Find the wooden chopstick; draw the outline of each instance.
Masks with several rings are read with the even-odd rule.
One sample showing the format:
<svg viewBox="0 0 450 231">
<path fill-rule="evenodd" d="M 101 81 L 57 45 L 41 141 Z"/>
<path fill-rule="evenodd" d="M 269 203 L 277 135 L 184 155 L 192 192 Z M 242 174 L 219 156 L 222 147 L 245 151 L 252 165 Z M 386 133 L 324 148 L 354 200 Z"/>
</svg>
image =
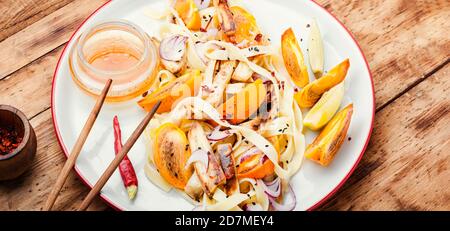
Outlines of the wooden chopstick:
<svg viewBox="0 0 450 231">
<path fill-rule="evenodd" d="M 44 208 L 45 212 L 51 210 L 56 200 L 58 195 L 68 176 L 68 175 L 74 166 L 77 159 L 84 144 L 97 118 L 104 103 L 112 83 L 110 78 L 106 83 L 104 88 L 89 116 L 75 144 L 71 153 L 68 158 L 55 183 L 45 204 Z"/>
<path fill-rule="evenodd" d="M 125 144 L 121 150 L 116 156 L 115 158 L 107 168 L 81 204 L 78 209 L 78 211 L 84 211 L 88 208 L 92 201 L 104 186 L 109 179 L 117 168 L 120 163 L 130 150 L 143 132 L 153 117 L 162 102 L 160 100 L 152 109 L 143 120 L 135 130 Z"/>
</svg>

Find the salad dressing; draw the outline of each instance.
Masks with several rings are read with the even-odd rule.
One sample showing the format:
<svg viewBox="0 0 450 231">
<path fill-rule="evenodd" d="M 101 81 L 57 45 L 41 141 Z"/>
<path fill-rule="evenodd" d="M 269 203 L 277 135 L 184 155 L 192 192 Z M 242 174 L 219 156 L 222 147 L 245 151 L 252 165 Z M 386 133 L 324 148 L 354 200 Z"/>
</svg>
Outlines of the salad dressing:
<svg viewBox="0 0 450 231">
<path fill-rule="evenodd" d="M 155 70 L 158 65 L 157 53 L 155 45 L 144 31 L 137 26 L 127 21 L 119 20 L 117 21 L 104 23 L 94 27 L 90 30 L 81 35 L 76 44 L 73 46 L 69 60 L 70 71 L 75 82 L 82 90 L 92 95 L 99 95 L 104 85 L 109 79 L 113 80 L 111 88 L 107 96 L 106 100 L 115 102 L 129 100 L 139 96 L 148 90 L 153 83 L 155 76 Z"/>
</svg>

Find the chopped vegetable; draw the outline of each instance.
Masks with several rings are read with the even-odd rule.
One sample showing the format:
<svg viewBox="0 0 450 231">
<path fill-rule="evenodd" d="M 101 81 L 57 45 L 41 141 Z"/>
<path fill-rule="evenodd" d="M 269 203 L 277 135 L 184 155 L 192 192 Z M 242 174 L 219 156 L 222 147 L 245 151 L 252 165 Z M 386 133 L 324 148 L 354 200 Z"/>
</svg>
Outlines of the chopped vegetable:
<svg viewBox="0 0 450 231">
<path fill-rule="evenodd" d="M 236 32 L 236 26 L 234 21 L 233 14 L 230 10 L 227 0 L 217 0 L 219 1 L 215 1 L 217 5 L 216 4 L 216 8 L 218 11 L 218 17 L 221 27 L 221 29 L 230 40 L 230 41 L 234 41 L 234 37 Z"/>
<path fill-rule="evenodd" d="M 186 25 L 187 28 L 195 31 L 200 29 L 201 25 L 201 20 L 198 8 L 194 1 L 195 0 L 176 0 L 174 5 L 174 9 L 178 12 L 179 15 Z"/>
<path fill-rule="evenodd" d="M 184 75 L 170 82 L 148 95 L 143 99 L 138 102 L 141 107 L 148 111 L 159 101 L 162 101 L 161 105 L 157 111 L 157 113 L 161 113 L 168 112 L 172 109 L 174 103 L 183 98 L 193 96 L 197 94 L 199 87 L 195 85 L 200 85 L 202 77 L 199 70 L 192 70 Z"/>
<path fill-rule="evenodd" d="M 345 90 L 344 83 L 340 83 L 324 94 L 320 99 L 314 106 L 307 114 L 304 119 L 303 124 L 307 127 L 311 129 L 316 131 L 320 129 L 328 123 L 339 109 L 343 98 Z"/>
<path fill-rule="evenodd" d="M 185 187 L 192 174 L 192 170 L 184 168 L 191 154 L 190 149 L 186 149 L 188 142 L 185 133 L 182 131 L 175 125 L 171 123 L 166 123 L 159 127 L 156 132 L 154 160 L 155 165 L 162 177 L 175 188 L 182 189 Z"/>
<path fill-rule="evenodd" d="M 169 61 L 180 61 L 183 57 L 185 55 L 186 49 L 186 45 L 188 38 L 188 37 L 180 35 L 173 35 L 171 36 L 166 38 L 161 41 L 160 46 L 159 52 L 162 59 Z"/>
<path fill-rule="evenodd" d="M 309 82 L 309 76 L 307 68 L 305 63 L 303 54 L 292 29 L 290 28 L 284 32 L 282 36 L 281 47 L 282 45 L 282 54 L 285 65 L 287 70 L 291 77 L 293 81 L 297 86 L 302 87 L 306 86 Z"/>
<path fill-rule="evenodd" d="M 242 179 L 243 178 L 261 179 L 274 173 L 274 165 L 264 154 L 260 153 L 261 154 L 254 155 L 240 163 L 238 167 L 237 168 L 238 174 L 238 178 Z"/>
<path fill-rule="evenodd" d="M 319 27 L 318 26 L 315 19 L 311 25 L 311 30 L 309 40 L 309 59 L 312 70 L 316 78 L 320 78 L 322 76 L 324 67 L 324 53 L 323 42 Z"/>
<path fill-rule="evenodd" d="M 350 66 L 350 62 L 347 58 L 346 60 L 339 64 L 322 77 L 309 84 L 299 92 L 295 94 L 295 98 L 300 107 L 305 108 L 309 108 L 313 106 L 320 98 L 323 94 L 335 86 L 344 81 Z"/>
<path fill-rule="evenodd" d="M 231 97 L 222 105 L 218 109 L 218 111 L 221 111 L 224 119 L 228 120 L 232 124 L 238 124 L 243 122 L 251 116 L 257 112 L 260 107 L 266 99 L 267 91 L 265 86 L 261 80 L 258 80 L 253 83 L 247 85 L 242 91 L 235 95 Z"/>
<path fill-rule="evenodd" d="M 328 124 L 314 141 L 312 144 L 308 145 L 305 155 L 308 158 L 324 166 L 328 166 L 331 162 L 339 150 L 343 143 L 346 137 L 347 133 L 351 120 L 353 112 L 353 104 L 350 104 L 335 116 Z"/>
<path fill-rule="evenodd" d="M 239 6 L 232 6 L 230 9 L 232 13 L 234 22 L 236 27 L 236 30 L 234 36 L 234 42 L 241 47 L 247 47 L 253 45 L 262 44 L 262 38 L 261 40 L 262 35 L 256 21 L 255 17 L 243 8 Z"/>
<path fill-rule="evenodd" d="M 191 150 L 203 150 L 207 152 L 208 158 L 208 164 L 206 167 L 203 163 L 197 162 L 194 164 L 195 170 L 199 180 L 201 183 L 205 193 L 211 198 L 218 186 L 223 184 L 226 182 L 226 178 L 222 169 L 219 161 L 213 153 L 212 149 L 207 139 L 204 131 L 202 127 L 198 122 L 194 122 L 191 129 L 188 134 L 189 146 Z"/>
</svg>

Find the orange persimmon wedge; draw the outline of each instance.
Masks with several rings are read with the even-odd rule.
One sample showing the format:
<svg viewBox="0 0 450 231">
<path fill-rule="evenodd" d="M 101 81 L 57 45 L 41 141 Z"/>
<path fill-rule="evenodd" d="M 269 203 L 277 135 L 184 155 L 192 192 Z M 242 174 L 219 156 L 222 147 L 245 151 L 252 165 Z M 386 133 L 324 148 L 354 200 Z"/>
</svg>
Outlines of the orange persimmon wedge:
<svg viewBox="0 0 450 231">
<path fill-rule="evenodd" d="M 252 83 L 247 85 L 244 89 L 231 97 L 223 104 L 219 106 L 218 111 L 222 113 L 224 119 L 228 120 L 228 122 L 235 125 L 245 121 L 251 116 L 255 114 L 266 99 L 267 91 L 265 86 L 262 81 L 259 79 Z"/>
<path fill-rule="evenodd" d="M 302 87 L 306 86 L 309 82 L 309 76 L 306 64 L 305 63 L 303 54 L 292 29 L 293 28 L 289 28 L 283 33 L 281 42 L 281 46 L 282 54 L 285 66 L 287 70 L 293 81 L 297 86 Z"/>
<path fill-rule="evenodd" d="M 162 113 L 169 112 L 176 103 L 180 100 L 184 98 L 196 95 L 198 91 L 201 84 L 202 78 L 201 72 L 198 70 L 193 70 L 180 77 L 171 81 L 148 95 L 143 99 L 138 102 L 141 107 L 148 111 L 152 109 L 155 104 L 159 101 L 162 101 L 161 105 L 157 111 L 157 113 Z"/>
<path fill-rule="evenodd" d="M 323 94 L 328 91 L 335 86 L 341 83 L 345 79 L 349 69 L 350 65 L 349 59 L 346 60 L 339 64 L 331 70 L 325 75 L 319 79 L 316 80 L 309 84 L 299 92 L 295 94 L 295 98 L 300 107 L 304 108 L 308 108 L 313 107 Z"/>
<path fill-rule="evenodd" d="M 274 173 L 274 164 L 268 159 L 264 160 L 264 161 L 261 165 L 260 160 L 262 158 L 263 154 L 258 154 L 253 156 L 239 164 L 238 168 L 237 166 L 238 178 L 240 179 L 244 178 L 261 179 Z"/>
<path fill-rule="evenodd" d="M 347 135 L 347 133 L 351 120 L 353 112 L 353 104 L 350 104 L 336 115 L 327 125 L 322 131 L 312 144 L 308 145 L 305 155 L 307 158 L 312 160 L 318 163 L 323 166 L 328 166 L 334 158 L 337 153 L 342 145 Z"/>
<path fill-rule="evenodd" d="M 192 170 L 186 169 L 185 166 L 190 156 L 190 151 L 187 149 L 188 141 L 184 132 L 180 130 L 177 126 L 171 123 L 167 123 L 160 126 L 156 131 L 154 147 L 154 162 L 157 169 L 161 176 L 171 185 L 179 189 L 184 189 L 184 188 L 192 174 Z"/>
<path fill-rule="evenodd" d="M 256 22 L 256 20 L 254 16 L 247 11 L 241 7 L 237 6 L 233 6 L 229 8 L 233 15 L 233 19 L 236 27 L 235 35 L 235 43 L 238 44 L 243 43 L 241 42 L 247 41 L 250 45 L 254 40 L 255 42 L 255 38 L 259 33 L 260 35 L 260 30 Z"/>
<path fill-rule="evenodd" d="M 195 0 L 176 0 L 174 6 L 174 8 L 178 13 L 181 18 L 185 23 L 187 28 L 195 31 L 200 30 L 201 26 L 201 19 L 199 11 L 194 1 Z"/>
</svg>

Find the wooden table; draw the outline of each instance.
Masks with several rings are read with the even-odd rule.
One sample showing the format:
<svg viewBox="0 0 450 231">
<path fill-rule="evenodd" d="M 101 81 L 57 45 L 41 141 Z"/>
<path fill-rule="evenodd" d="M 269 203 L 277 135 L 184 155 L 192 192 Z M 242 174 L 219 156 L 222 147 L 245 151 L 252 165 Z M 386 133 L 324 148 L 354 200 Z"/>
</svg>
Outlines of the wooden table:
<svg viewBox="0 0 450 231">
<path fill-rule="evenodd" d="M 450 210 L 450 19 L 450 2 L 446 0 L 373 0 L 360 1 L 346 0 L 319 0 L 320 4 L 337 16 L 352 32 L 360 44 L 370 64 L 375 84 L 377 110 L 373 135 L 367 151 L 359 166 L 345 185 L 320 209 L 327 210 Z M 51 86 L 54 69 L 64 46 L 77 27 L 97 8 L 106 0 L 1 0 L 0 8 L 0 104 L 9 104 L 19 108 L 27 115 L 36 131 L 38 139 L 37 157 L 31 170 L 15 181 L 0 183 L 0 210 L 40 210 L 65 160 L 54 133 L 50 109 Z M 89 191 L 72 172 L 55 206 L 56 210 L 74 210 Z M 105 210 L 110 208 L 98 198 L 90 208 L 94 210 Z"/>
</svg>

